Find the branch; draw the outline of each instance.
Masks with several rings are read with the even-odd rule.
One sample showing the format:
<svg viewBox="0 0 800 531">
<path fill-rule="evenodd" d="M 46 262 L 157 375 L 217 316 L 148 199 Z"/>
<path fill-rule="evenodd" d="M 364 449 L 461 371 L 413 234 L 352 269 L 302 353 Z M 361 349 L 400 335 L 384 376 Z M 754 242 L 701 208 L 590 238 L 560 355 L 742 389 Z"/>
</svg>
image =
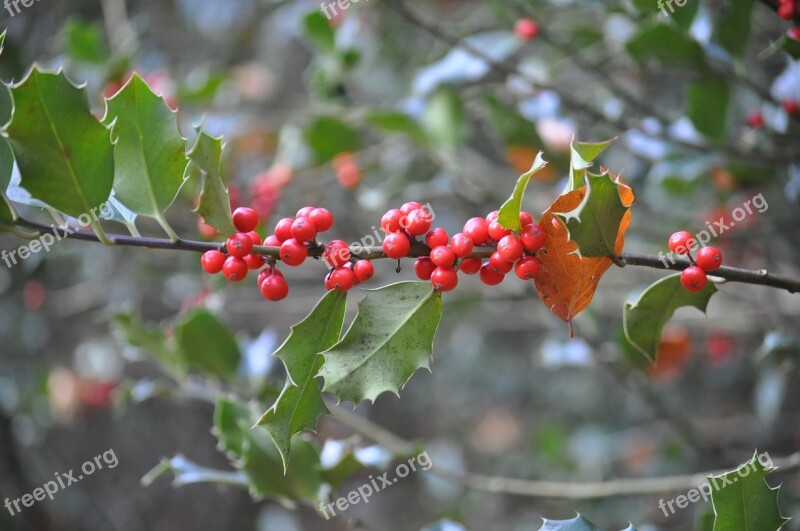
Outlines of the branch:
<svg viewBox="0 0 800 531">
<path fill-rule="evenodd" d="M 182 251 L 203 252 L 214 250 L 225 252 L 225 244 L 218 242 L 203 242 L 181 239 L 174 241 L 167 239 L 111 234 L 106 234 L 107 238 L 115 245 Z M 710 274 L 727 281 L 766 286 L 787 290 L 791 293 L 800 292 L 800 279 L 771 273 L 764 269 L 756 271 L 724 266 Z M 680 271 L 691 265 L 686 258 L 669 258 L 670 254 L 663 257 L 634 253 L 622 253 L 615 262 L 621 267 L 631 265 L 666 270 Z M 71 239 L 95 242 L 101 241 L 94 232 L 82 230 L 65 229 L 37 222 L 20 217 L 16 222 L 18 226 L 35 229 L 43 234 L 48 233 L 55 235 L 60 239 Z M 388 259 L 381 247 L 369 246 L 360 246 L 350 250 L 354 257 L 371 260 Z M 431 249 L 422 242 L 414 241 L 407 258 L 428 257 Z M 279 260 L 279 247 L 254 246 L 253 253 Z M 495 249 L 484 246 L 476 249 L 469 257 L 485 259 L 489 258 Z M 318 244 L 309 247 L 308 256 L 312 258 L 322 257 L 324 245 Z"/>
<path fill-rule="evenodd" d="M 570 499 L 574 500 L 647 495 L 687 491 L 706 483 L 708 475 L 719 475 L 729 470 L 718 470 L 685 475 L 627 479 L 615 479 L 597 482 L 569 482 L 529 480 L 485 475 L 457 471 L 434 464 L 430 472 L 442 478 L 451 480 L 466 487 L 492 493 L 532 497 Z M 369 420 L 341 407 L 330 407 L 334 418 L 343 425 L 396 453 L 405 455 L 419 451 L 419 446 L 402 438 Z M 780 472 L 787 472 L 800 468 L 800 451 L 789 456 L 773 459 L 773 466 L 778 467 Z"/>
</svg>

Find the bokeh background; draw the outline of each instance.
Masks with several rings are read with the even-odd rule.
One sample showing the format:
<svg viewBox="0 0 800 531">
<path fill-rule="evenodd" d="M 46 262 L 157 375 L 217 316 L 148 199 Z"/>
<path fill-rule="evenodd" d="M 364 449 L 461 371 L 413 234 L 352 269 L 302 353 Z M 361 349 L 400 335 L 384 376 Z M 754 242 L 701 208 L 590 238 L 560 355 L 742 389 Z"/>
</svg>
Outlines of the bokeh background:
<svg viewBox="0 0 800 531">
<path fill-rule="evenodd" d="M 332 236 L 353 241 L 373 232 L 385 210 L 411 200 L 432 204 L 437 225 L 456 233 L 466 219 L 498 208 L 540 149 L 552 164 L 531 184 L 524 206 L 538 216 L 563 190 L 572 136 L 588 142 L 620 137 L 600 158 L 600 165 L 622 173 L 638 194 L 625 249 L 658 254 L 672 230 L 698 231 L 760 193 L 769 205 L 715 240 L 730 265 L 797 275 L 799 265 L 800 125 L 780 104 L 800 100 L 800 68 L 787 28 L 769 2 L 690 1 L 670 19 L 652 1 L 426 1 L 364 0 L 326 22 L 317 2 L 250 0 L 40 0 L 13 17 L 1 13 L 8 32 L 0 66 L 3 81 L 19 81 L 32 64 L 64 69 L 74 82 L 86 82 L 91 106 L 102 117 L 104 95 L 110 95 L 135 70 L 177 107 L 183 133 L 190 137 L 196 124 L 226 139 L 225 171 L 233 203 L 255 207 L 269 226 L 307 204 L 327 207 L 337 218 Z M 15 498 L 110 448 L 120 465 L 97 473 L 12 517 L 0 509 L 0 529 L 218 530 L 423 529 L 535 530 L 546 518 L 571 518 L 577 511 L 606 529 L 706 529 L 711 504 L 700 502 L 665 519 L 655 495 L 572 501 L 486 493 L 421 471 L 328 522 L 308 506 L 252 499 L 245 489 L 210 482 L 173 487 L 168 473 L 146 487 L 139 480 L 163 458 L 180 454 L 207 468 L 230 470 L 230 463 L 218 449 L 207 388 L 250 398 L 257 381 L 264 410 L 282 381 L 282 366 L 268 356 L 323 294 L 323 266 L 312 262 L 287 274 L 293 291 L 283 303 L 266 303 L 251 280 L 234 286 L 202 274 L 195 253 L 110 248 L 82 242 L 65 242 L 12 268 L 0 267 L 0 496 Z M 665 273 L 629 266 L 608 271 L 590 308 L 575 321 L 576 339 L 567 339 L 567 326 L 541 305 L 532 286 L 512 278 L 492 289 L 469 277 L 447 296 L 431 371 L 418 372 L 398 397 L 386 395 L 356 411 L 408 440 L 422 441 L 435 464 L 488 475 L 581 482 L 690 473 L 736 467 L 758 449 L 778 458 L 800 450 L 798 378 L 797 374 L 799 296 L 764 287 L 728 283 L 712 300 L 707 316 L 681 309 L 663 335 L 659 363 L 652 367 L 622 339 L 622 305 Z M 114 318 L 122 314 L 167 331 L 182 311 L 206 306 L 232 329 L 246 357 L 246 378 L 223 383 L 196 375 L 178 382 L 166 375 L 148 349 L 134 346 Z M 167 216 L 186 239 L 209 237 L 192 212 L 198 183 L 189 181 Z M 800 479 L 792 470 L 772 475 L 784 514 L 800 516 Z M 414 277 L 410 262 L 397 274 L 391 261 L 380 261 L 372 287 Z M 537 20 L 540 36 L 527 42 L 514 35 L 514 23 L 524 16 Z M 319 440 L 339 440 L 353 433 L 328 417 L 319 426 Z M 364 470 L 344 483 L 342 494 L 362 484 L 371 471 Z M 16 249 L 19 238 L 0 233 L 0 249 Z M 139 219 L 141 233 L 159 235 L 158 226 Z M 480 57 L 455 46 L 463 38 Z M 765 124 L 752 128 L 756 111 Z M 798 517 L 786 529 L 800 529 Z"/>
</svg>

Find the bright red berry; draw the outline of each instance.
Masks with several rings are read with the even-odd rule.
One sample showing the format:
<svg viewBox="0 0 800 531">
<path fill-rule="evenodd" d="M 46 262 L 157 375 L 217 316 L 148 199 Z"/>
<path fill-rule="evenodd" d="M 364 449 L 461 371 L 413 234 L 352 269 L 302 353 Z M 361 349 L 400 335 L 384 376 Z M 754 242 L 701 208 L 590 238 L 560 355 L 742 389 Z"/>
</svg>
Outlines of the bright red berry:
<svg viewBox="0 0 800 531">
<path fill-rule="evenodd" d="M 374 267 L 372 263 L 368 260 L 358 260 L 353 266 L 353 271 L 358 282 L 364 282 L 370 279 L 374 276 Z"/>
<path fill-rule="evenodd" d="M 485 243 L 488 237 L 488 224 L 484 218 L 474 217 L 466 222 L 463 228 L 463 233 L 467 235 L 472 240 L 474 245 L 481 245 Z"/>
<path fill-rule="evenodd" d="M 201 265 L 204 270 L 205 271 L 210 274 L 216 274 L 222 271 L 226 257 L 222 252 L 215 250 L 204 252 L 201 258 Z"/>
<path fill-rule="evenodd" d="M 671 251 L 677 254 L 688 254 L 696 246 L 696 242 L 692 234 L 687 231 L 679 231 L 672 234 L 669 239 L 668 244 L 670 251 Z"/>
<path fill-rule="evenodd" d="M 399 259 L 407 256 L 410 251 L 411 244 L 408 238 L 405 234 L 397 233 L 393 233 L 387 235 L 383 242 L 382 247 L 385 254 L 390 258 Z"/>
<path fill-rule="evenodd" d="M 519 238 L 512 234 L 510 234 L 500 239 L 497 246 L 497 251 L 504 260 L 508 262 L 514 262 L 523 256 L 523 246 Z"/>
<path fill-rule="evenodd" d="M 786 112 L 791 115 L 797 114 L 800 109 L 800 105 L 797 100 L 786 100 L 781 104 Z"/>
<path fill-rule="evenodd" d="M 492 269 L 490 263 L 487 262 L 480 267 L 479 274 L 480 280 L 484 283 L 491 286 L 496 285 L 501 283 L 505 277 L 505 275 L 496 271 Z"/>
<path fill-rule="evenodd" d="M 314 206 L 306 206 L 302 208 L 296 213 L 295 219 L 296 218 L 303 217 L 308 218 L 315 208 Z"/>
<path fill-rule="evenodd" d="M 226 247 L 229 255 L 239 258 L 243 258 L 251 252 L 253 247 L 253 242 L 247 233 L 243 233 L 236 233 L 229 237 L 226 243 Z"/>
<path fill-rule="evenodd" d="M 447 245 L 449 240 L 449 235 L 445 229 L 441 228 L 436 228 L 427 233 L 425 238 L 425 242 L 428 247 L 432 249 L 439 246 L 443 245 Z"/>
<path fill-rule="evenodd" d="M 243 281 L 246 277 L 249 269 L 247 264 L 244 259 L 233 256 L 229 256 L 225 261 L 223 265 L 223 274 L 228 281 L 236 282 Z"/>
<path fill-rule="evenodd" d="M 260 272 L 257 278 L 257 284 L 260 288 L 266 278 L 269 277 L 272 273 L 269 268 L 266 268 Z"/>
<path fill-rule="evenodd" d="M 293 223 L 291 229 L 291 233 L 293 238 L 301 242 L 308 242 L 313 241 L 316 236 L 317 231 L 315 225 L 306 217 L 297 217 Z"/>
<path fill-rule="evenodd" d="M 748 124 L 751 128 L 756 129 L 762 127 L 764 123 L 764 119 L 762 114 L 758 111 L 753 111 L 748 114 L 747 119 Z"/>
<path fill-rule="evenodd" d="M 492 222 L 497 221 L 497 220 L 499 216 L 499 210 L 495 210 L 491 212 L 485 217 L 487 224 Z"/>
<path fill-rule="evenodd" d="M 334 223 L 334 217 L 331 212 L 324 208 L 315 208 L 309 214 L 308 218 L 314 225 L 318 233 L 325 232 L 331 229 Z"/>
<path fill-rule="evenodd" d="M 287 283 L 283 277 L 275 275 L 269 275 L 263 282 L 260 287 L 263 297 L 271 301 L 278 301 L 283 299 L 288 295 L 289 287 Z"/>
<path fill-rule="evenodd" d="M 330 275 L 330 282 L 334 289 L 343 292 L 350 290 L 356 283 L 356 277 L 353 271 L 347 267 L 336 267 Z"/>
<path fill-rule="evenodd" d="M 521 213 L 520 211 L 520 226 L 523 227 L 530 224 L 534 223 L 534 219 L 532 214 L 531 213 L 526 211 L 522 211 Z"/>
<path fill-rule="evenodd" d="M 501 239 L 505 236 L 511 234 L 511 231 L 505 228 L 497 221 L 491 221 L 488 226 L 488 234 L 491 239 L 495 241 L 499 241 Z"/>
<path fill-rule="evenodd" d="M 279 247 L 282 242 L 281 241 L 278 237 L 274 235 L 270 235 L 264 240 L 263 245 L 269 247 Z"/>
<path fill-rule="evenodd" d="M 717 270 L 722 264 L 722 254 L 720 250 L 711 246 L 702 248 L 698 252 L 696 258 L 697 265 L 704 271 L 709 272 Z"/>
<path fill-rule="evenodd" d="M 277 238 L 282 242 L 292 238 L 291 229 L 294 222 L 294 218 L 282 218 L 277 224 L 274 233 Z"/>
<path fill-rule="evenodd" d="M 266 262 L 266 256 L 251 253 L 247 255 L 244 259 L 247 264 L 249 269 L 254 270 L 259 269 L 264 266 Z"/>
<path fill-rule="evenodd" d="M 459 233 L 454 235 L 450 242 L 451 248 L 457 257 L 463 258 L 472 253 L 474 246 L 472 239 L 467 235 L 463 233 Z"/>
<path fill-rule="evenodd" d="M 478 258 L 467 258 L 462 260 L 459 270 L 464 274 L 471 275 L 478 272 L 481 267 L 481 260 Z"/>
<path fill-rule="evenodd" d="M 541 249 L 546 242 L 546 233 L 540 226 L 534 223 L 530 223 L 522 227 L 520 234 L 520 239 L 523 245 L 528 251 L 535 252 Z"/>
<path fill-rule="evenodd" d="M 415 262 L 414 267 L 415 273 L 420 280 L 430 280 L 431 276 L 436 267 L 429 257 L 419 257 Z"/>
<path fill-rule="evenodd" d="M 210 225 L 203 222 L 204 221 L 198 221 L 198 232 L 203 239 L 207 240 L 211 240 L 215 238 L 218 234 L 217 229 Z"/>
<path fill-rule="evenodd" d="M 458 285 L 458 277 L 456 271 L 451 268 L 437 267 L 433 272 L 430 279 L 434 289 L 444 292 L 453 290 Z"/>
<path fill-rule="evenodd" d="M 541 271 L 541 263 L 537 258 L 528 256 L 529 257 L 524 257 L 518 261 L 515 267 L 515 272 L 518 277 L 523 280 L 531 280 Z"/>
<path fill-rule="evenodd" d="M 407 202 L 402 205 L 399 210 L 406 215 L 410 214 L 410 213 L 415 210 L 421 209 L 425 206 L 417 202 Z"/>
<path fill-rule="evenodd" d="M 777 12 L 780 18 L 784 20 L 791 20 L 795 15 L 797 11 L 797 6 L 796 2 L 792 1 L 782 2 L 779 7 Z"/>
<path fill-rule="evenodd" d="M 240 207 L 235 209 L 232 215 L 234 225 L 239 232 L 249 232 L 255 230 L 259 223 L 259 216 L 253 209 L 245 207 Z"/>
<path fill-rule="evenodd" d="M 690 266 L 681 273 L 681 283 L 687 291 L 694 292 L 700 291 L 707 285 L 707 275 L 700 267 L 694 266 Z"/>
<path fill-rule="evenodd" d="M 332 240 L 326 247 L 323 253 L 324 260 L 332 267 L 339 267 L 344 265 L 351 260 L 351 252 L 348 244 L 341 240 Z"/>
<path fill-rule="evenodd" d="M 308 255 L 308 250 L 304 244 L 292 238 L 283 242 L 280 247 L 280 258 L 287 266 L 298 266 L 304 262 Z"/>
<path fill-rule="evenodd" d="M 330 291 L 334 289 L 333 283 L 332 283 L 331 279 L 331 275 L 330 273 L 325 277 L 324 282 L 324 286 L 327 291 Z"/>
<path fill-rule="evenodd" d="M 407 232 L 413 236 L 419 236 L 429 231 L 432 224 L 432 219 L 429 213 L 422 209 L 416 209 L 407 214 L 405 221 L 405 228 Z"/>
<path fill-rule="evenodd" d="M 800 27 L 795 27 L 797 28 L 792 28 L 787 31 L 787 34 L 789 38 L 800 41 Z"/>
<path fill-rule="evenodd" d="M 255 231 L 251 231 L 247 233 L 253 243 L 254 246 L 262 244 L 262 240 L 260 235 L 256 232 Z"/>
<path fill-rule="evenodd" d="M 491 256 L 488 263 L 489 263 L 491 269 L 500 274 L 504 275 L 508 273 L 513 267 L 513 263 L 505 260 L 501 254 L 496 251 Z"/>
<path fill-rule="evenodd" d="M 402 229 L 400 221 L 405 215 L 400 209 L 391 209 L 385 213 L 381 220 L 381 227 L 386 234 L 395 233 L 401 231 Z"/>
<path fill-rule="evenodd" d="M 516 34 L 521 40 L 528 41 L 536 38 L 539 32 L 539 25 L 533 20 L 528 18 L 524 18 L 516 21 L 514 28 Z"/>
<path fill-rule="evenodd" d="M 439 268 L 451 268 L 455 262 L 456 256 L 452 249 L 446 246 L 439 246 L 431 250 L 430 257 L 432 262 Z"/>
</svg>

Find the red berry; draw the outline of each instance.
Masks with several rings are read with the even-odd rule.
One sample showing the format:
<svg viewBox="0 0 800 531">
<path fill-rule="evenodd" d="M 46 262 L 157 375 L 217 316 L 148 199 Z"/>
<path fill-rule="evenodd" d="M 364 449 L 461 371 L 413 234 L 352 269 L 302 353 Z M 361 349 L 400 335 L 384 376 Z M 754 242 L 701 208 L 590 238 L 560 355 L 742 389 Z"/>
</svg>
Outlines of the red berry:
<svg viewBox="0 0 800 531">
<path fill-rule="evenodd" d="M 430 279 L 434 289 L 444 292 L 453 290 L 458 285 L 458 277 L 456 271 L 451 268 L 437 267 L 433 272 Z"/>
<path fill-rule="evenodd" d="M 400 209 L 391 209 L 385 213 L 381 220 L 381 227 L 386 234 L 395 233 L 402 230 L 400 221 L 405 215 Z"/>
<path fill-rule="evenodd" d="M 247 255 L 244 259 L 247 264 L 249 269 L 254 270 L 259 269 L 264 266 L 266 262 L 266 256 L 251 253 Z"/>
<path fill-rule="evenodd" d="M 262 240 L 260 235 L 256 232 L 255 231 L 251 231 L 247 233 L 253 243 L 254 246 L 262 244 Z"/>
<path fill-rule="evenodd" d="M 472 239 L 467 235 L 463 233 L 459 233 L 454 235 L 450 242 L 450 246 L 457 257 L 463 258 L 472 253 L 474 246 Z"/>
<path fill-rule="evenodd" d="M 708 272 L 717 270 L 722 264 L 722 254 L 720 250 L 711 246 L 702 248 L 698 252 L 696 258 L 697 265 L 704 271 Z"/>
<path fill-rule="evenodd" d="M 520 212 L 520 226 L 523 227 L 530 224 L 534 223 L 534 219 L 531 213 L 525 211 L 521 211 L 523 212 Z"/>
<path fill-rule="evenodd" d="M 245 207 L 240 207 L 235 209 L 232 215 L 234 225 L 239 232 L 249 232 L 255 230 L 259 223 L 259 216 L 253 209 Z"/>
<path fill-rule="evenodd" d="M 524 18 L 518 20 L 515 24 L 514 29 L 517 36 L 521 39 L 526 41 L 534 39 L 538 35 L 539 31 L 538 24 L 533 20 L 528 18 Z"/>
<path fill-rule="evenodd" d="M 431 250 L 430 256 L 431 260 L 437 267 L 444 268 L 451 268 L 455 262 L 456 256 L 452 249 L 446 246 L 439 246 Z"/>
<path fill-rule="evenodd" d="M 311 211 L 308 218 L 314 225 L 318 233 L 319 232 L 324 232 L 330 230 L 334 223 L 334 217 L 331 212 L 324 208 L 316 208 Z"/>
<path fill-rule="evenodd" d="M 505 275 L 496 271 L 492 269 L 489 263 L 484 263 L 481 267 L 479 271 L 479 276 L 482 282 L 486 284 L 491 286 L 496 285 L 502 282 L 505 277 Z"/>
<path fill-rule="evenodd" d="M 753 111 L 748 114 L 747 119 L 748 124 L 751 128 L 756 129 L 762 127 L 764 123 L 764 119 L 762 114 L 757 111 Z"/>
<path fill-rule="evenodd" d="M 327 291 L 330 291 L 334 289 L 333 282 L 332 284 L 331 278 L 331 274 L 327 274 L 324 280 L 324 286 Z"/>
<path fill-rule="evenodd" d="M 471 275 L 479 271 L 481 267 L 481 260 L 478 258 L 467 258 L 461 261 L 460 270 L 463 274 Z"/>
<path fill-rule="evenodd" d="M 449 240 L 449 236 L 446 230 L 442 228 L 436 228 L 427 233 L 425 238 L 425 242 L 428 247 L 432 249 L 439 246 L 443 245 L 447 245 Z"/>
<path fill-rule="evenodd" d="M 677 254 L 687 254 L 695 247 L 696 243 L 692 234 L 687 231 L 679 231 L 672 234 L 669 239 L 668 244 L 670 251 L 671 251 Z"/>
<path fill-rule="evenodd" d="M 210 274 L 216 274 L 222 271 L 226 257 L 222 252 L 215 250 L 204 252 L 201 258 L 201 265 L 204 270 L 205 271 Z"/>
<path fill-rule="evenodd" d="M 292 238 L 291 230 L 294 219 L 292 218 L 282 218 L 277 224 L 274 233 L 277 238 L 282 242 Z"/>
<path fill-rule="evenodd" d="M 416 209 L 407 214 L 405 221 L 405 228 L 407 232 L 413 236 L 419 236 L 426 233 L 431 227 L 432 223 L 432 219 L 429 213 L 422 209 Z"/>
<path fill-rule="evenodd" d="M 353 271 L 358 282 L 364 282 L 370 279 L 374 276 L 374 266 L 370 261 L 366 260 L 358 260 L 353 266 Z"/>
<path fill-rule="evenodd" d="M 298 218 L 303 217 L 308 218 L 315 208 L 316 207 L 310 206 L 306 206 L 302 208 L 296 213 L 295 219 L 296 218 Z"/>
<path fill-rule="evenodd" d="M 421 209 L 425 206 L 417 202 L 408 202 L 403 204 L 399 209 L 402 213 L 406 215 L 410 214 L 410 213 L 415 210 Z"/>
<path fill-rule="evenodd" d="M 239 258 L 243 258 L 251 252 L 253 247 L 253 240 L 245 233 L 241 233 L 236 233 L 229 237 L 226 243 L 226 247 L 229 255 Z"/>
<path fill-rule="evenodd" d="M 681 283 L 687 291 L 694 292 L 700 291 L 707 285 L 707 275 L 700 267 L 694 266 L 690 266 L 681 273 Z"/>
<path fill-rule="evenodd" d="M 498 221 L 494 221 L 489 223 L 488 228 L 488 234 L 491 239 L 498 241 L 507 235 L 511 234 L 511 230 L 505 229 Z"/>
<path fill-rule="evenodd" d="M 497 220 L 499 216 L 499 210 L 495 210 L 491 212 L 485 217 L 485 219 L 487 223 L 488 224 Z"/>
<path fill-rule="evenodd" d="M 497 246 L 497 251 L 504 260 L 508 262 L 514 262 L 520 258 L 521 258 L 523 251 L 523 246 L 519 238 L 512 234 L 500 239 Z"/>
<path fill-rule="evenodd" d="M 777 12 L 780 18 L 784 20 L 791 20 L 795 15 L 797 11 L 797 6 L 796 2 L 790 1 L 781 4 L 779 7 Z"/>
<path fill-rule="evenodd" d="M 485 243 L 488 237 L 488 224 L 484 218 L 474 217 L 466 222 L 463 228 L 463 233 L 467 235 L 472 240 L 474 245 L 481 245 Z"/>
<path fill-rule="evenodd" d="M 306 217 L 297 217 L 293 223 L 291 229 L 291 233 L 293 238 L 301 242 L 309 242 L 314 240 L 317 232 L 314 224 Z"/>
<path fill-rule="evenodd" d="M 518 277 L 523 280 L 532 280 L 540 272 L 541 264 L 537 258 L 533 257 L 524 257 L 515 265 L 515 272 Z"/>
<path fill-rule="evenodd" d="M 207 240 L 211 240 L 215 238 L 218 234 L 217 229 L 212 226 L 207 224 L 202 221 L 198 221 L 198 232 L 203 239 Z"/>
<path fill-rule="evenodd" d="M 789 38 L 800 41 L 800 27 L 795 27 L 797 28 L 792 28 L 788 30 L 787 34 Z"/>
<path fill-rule="evenodd" d="M 356 284 L 356 277 L 354 271 L 347 267 L 336 267 L 330 275 L 330 282 L 333 288 L 339 291 L 344 292 L 349 290 Z"/>
<path fill-rule="evenodd" d="M 248 271 L 248 266 L 244 259 L 233 256 L 229 256 L 225 261 L 223 267 L 223 274 L 228 281 L 237 282 L 241 281 L 246 278 Z"/>
<path fill-rule="evenodd" d="M 800 105 L 797 100 L 786 100 L 781 104 L 786 112 L 791 115 L 797 114 L 800 109 Z"/>
<path fill-rule="evenodd" d="M 505 260 L 501 254 L 496 251 L 491 256 L 488 263 L 489 263 L 491 269 L 500 274 L 504 275 L 508 273 L 513 267 L 513 263 Z"/>
<path fill-rule="evenodd" d="M 283 299 L 288 295 L 289 287 L 287 283 L 283 277 L 275 275 L 269 275 L 263 282 L 260 287 L 263 297 L 271 301 L 278 301 Z"/>
<path fill-rule="evenodd" d="M 414 269 L 417 276 L 420 280 L 430 280 L 431 276 L 436 267 L 429 257 L 421 257 L 416 260 L 414 265 Z"/>
<path fill-rule="evenodd" d="M 269 247 L 279 247 L 282 242 L 281 241 L 278 237 L 274 235 L 270 235 L 264 240 L 263 245 Z"/>
<path fill-rule="evenodd" d="M 303 263 L 307 257 L 308 251 L 304 244 L 294 239 L 288 239 L 281 244 L 280 249 L 280 259 L 289 266 L 297 266 Z"/>
<path fill-rule="evenodd" d="M 405 234 L 397 233 L 394 233 L 387 235 L 383 242 L 382 247 L 385 254 L 390 258 L 399 259 L 409 255 L 411 245 L 409 240 Z"/>
<path fill-rule="evenodd" d="M 523 226 L 520 235 L 520 239 L 523 245 L 528 251 L 535 252 L 541 249 L 546 242 L 546 233 L 540 226 L 534 223 Z"/>
<path fill-rule="evenodd" d="M 333 240 L 327 245 L 323 254 L 324 259 L 331 267 L 339 267 L 344 265 L 351 260 L 351 252 L 347 243 L 341 240 Z"/>
<path fill-rule="evenodd" d="M 266 268 L 260 272 L 257 278 L 257 284 L 259 287 L 263 284 L 264 280 L 272 274 L 272 272 L 270 268 Z"/>
</svg>

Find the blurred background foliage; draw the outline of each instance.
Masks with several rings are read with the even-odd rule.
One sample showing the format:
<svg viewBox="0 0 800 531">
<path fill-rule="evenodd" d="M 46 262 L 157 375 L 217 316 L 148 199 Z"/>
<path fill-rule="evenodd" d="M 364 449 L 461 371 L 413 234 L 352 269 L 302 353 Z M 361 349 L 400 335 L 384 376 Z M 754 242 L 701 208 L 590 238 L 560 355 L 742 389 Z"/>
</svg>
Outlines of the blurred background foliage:
<svg viewBox="0 0 800 531">
<path fill-rule="evenodd" d="M 761 193 L 770 207 L 747 218 L 715 241 L 730 265 L 798 274 L 799 116 L 786 113 L 785 101 L 800 101 L 800 47 L 768 2 L 691 0 L 668 17 L 651 1 L 421 1 L 404 5 L 394 0 L 360 1 L 328 22 L 316 2 L 252 0 L 41 1 L 10 19 L 0 73 L 5 82 L 20 80 L 34 62 L 86 83 L 93 111 L 102 117 L 104 102 L 136 70 L 176 108 L 186 137 L 201 120 L 209 133 L 226 137 L 225 172 L 233 204 L 252 206 L 272 225 L 308 203 L 328 207 L 338 219 L 333 236 L 352 242 L 373 231 L 384 211 L 411 199 L 432 204 L 439 225 L 454 233 L 467 218 L 497 209 L 540 149 L 551 163 L 525 197 L 527 209 L 542 213 L 563 188 L 572 136 L 588 142 L 620 137 L 600 158 L 600 165 L 622 173 L 638 194 L 626 249 L 656 254 L 676 228 L 696 232 Z M 14 498 L 111 447 L 121 463 L 13 517 L 0 510 L 2 529 L 418 529 L 437 521 L 430 529 L 538 529 L 542 518 L 570 518 L 578 511 L 607 528 L 690 529 L 712 510 L 701 502 L 666 519 L 651 496 L 576 502 L 487 494 L 420 472 L 329 522 L 303 503 L 295 510 L 272 499 L 255 501 L 241 488 L 210 483 L 173 488 L 164 477 L 145 488 L 139 481 L 161 458 L 181 453 L 204 468 L 231 469 L 211 429 L 218 392 L 255 399 L 265 410 L 280 390 L 283 367 L 269 355 L 322 295 L 322 268 L 311 264 L 290 272 L 293 294 L 280 304 L 267 304 L 250 282 L 233 286 L 200 273 L 196 255 L 66 242 L 0 273 L 0 494 Z M 704 320 L 690 310 L 678 312 L 661 341 L 659 363 L 649 366 L 621 340 L 621 305 L 662 274 L 629 267 L 608 272 L 591 307 L 576 320 L 577 339 L 568 340 L 565 325 L 538 302 L 533 286 L 511 281 L 490 289 L 470 278 L 447 297 L 431 372 L 416 373 L 399 398 L 387 394 L 357 411 L 407 439 L 423 441 L 436 466 L 511 477 L 582 481 L 677 474 L 736 466 L 758 449 L 779 457 L 800 450 L 798 375 L 797 298 L 777 290 L 743 285 L 723 285 Z M 221 378 L 202 360 L 190 376 L 170 371 L 168 342 L 182 326 L 215 341 L 229 332 L 235 341 L 235 374 Z M 189 239 L 214 238 L 191 211 L 199 182 L 190 181 L 167 216 L 179 235 Z M 795 474 L 779 475 L 783 514 L 800 516 L 800 482 Z M 349 438 L 353 432 L 326 417 L 312 446 Z M 374 286 L 414 277 L 410 264 L 398 275 L 387 260 L 378 264 Z M 512 31 L 519 17 L 532 17 L 539 23 L 539 37 L 526 43 Z M 364 482 L 369 471 L 359 471 L 340 488 L 344 494 Z M 190 322 L 206 310 L 224 329 Z M 154 221 L 138 220 L 142 234 L 159 234 Z M 14 249 L 21 241 L 4 233 L 1 248 Z M 3 121 L 8 119 L 8 94 L 1 90 Z M 753 128 L 755 112 L 765 123 Z M 797 517 L 786 528 L 800 529 Z"/>
</svg>

